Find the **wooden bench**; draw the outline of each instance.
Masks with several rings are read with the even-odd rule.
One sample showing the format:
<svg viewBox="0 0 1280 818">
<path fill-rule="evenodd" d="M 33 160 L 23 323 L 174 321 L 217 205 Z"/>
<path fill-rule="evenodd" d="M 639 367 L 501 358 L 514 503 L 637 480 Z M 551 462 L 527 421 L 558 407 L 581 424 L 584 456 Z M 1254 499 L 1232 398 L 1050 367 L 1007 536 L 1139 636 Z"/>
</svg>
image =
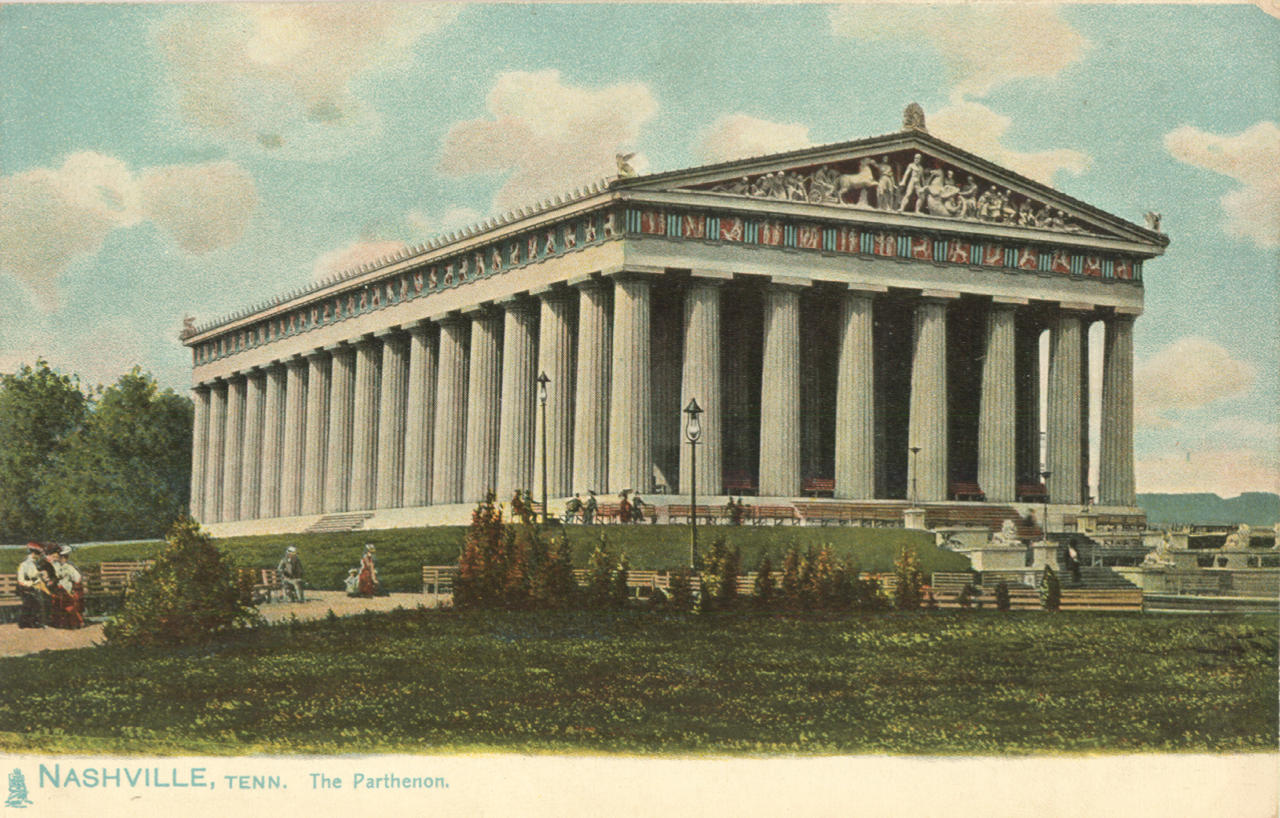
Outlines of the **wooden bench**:
<svg viewBox="0 0 1280 818">
<path fill-rule="evenodd" d="M 154 560 L 136 560 L 134 561 L 113 561 L 100 563 L 95 567 L 82 572 L 84 576 L 87 596 L 122 594 L 128 587 L 136 575 L 148 569 L 154 564 Z"/>
<path fill-rule="evenodd" d="M 715 506 L 698 504 L 696 512 L 697 518 L 702 524 L 714 524 L 725 521 L 729 518 L 729 510 L 722 506 Z M 667 507 L 668 521 L 673 522 L 680 520 L 690 524 L 694 515 L 693 507 L 688 504 L 672 504 Z"/>
<path fill-rule="evenodd" d="M 950 492 L 953 499 L 959 501 L 964 501 L 985 502 L 986 498 L 985 494 L 977 482 L 959 481 L 952 481 L 950 484 Z"/>
<path fill-rule="evenodd" d="M 750 507 L 753 525 L 759 525 L 767 522 L 776 525 L 786 522 L 797 525 L 801 520 L 794 506 L 788 505 L 783 506 L 779 505 L 758 505 Z"/>
<path fill-rule="evenodd" d="M 755 495 L 757 491 L 757 483 L 751 475 L 745 472 L 732 472 L 723 474 L 723 490 L 728 495 Z"/>
<path fill-rule="evenodd" d="M 809 503 L 802 504 L 797 502 L 796 506 L 805 524 L 817 523 L 823 525 L 833 522 L 843 524 L 850 521 L 850 506 L 843 504 Z"/>
<path fill-rule="evenodd" d="M 807 495 L 816 497 L 821 495 L 830 496 L 834 495 L 835 487 L 835 483 L 834 478 L 829 478 L 809 477 L 802 480 L 802 492 Z"/>
<path fill-rule="evenodd" d="M 4 623 L 17 621 L 21 607 L 20 599 L 17 594 L 17 576 L 15 572 L 8 574 L 0 574 L 0 622 Z"/>
<path fill-rule="evenodd" d="M 1047 489 L 1044 483 L 1028 483 L 1026 484 L 1018 484 L 1016 488 L 1016 495 L 1018 500 L 1022 502 L 1044 502 L 1048 500 L 1048 494 Z"/>
</svg>

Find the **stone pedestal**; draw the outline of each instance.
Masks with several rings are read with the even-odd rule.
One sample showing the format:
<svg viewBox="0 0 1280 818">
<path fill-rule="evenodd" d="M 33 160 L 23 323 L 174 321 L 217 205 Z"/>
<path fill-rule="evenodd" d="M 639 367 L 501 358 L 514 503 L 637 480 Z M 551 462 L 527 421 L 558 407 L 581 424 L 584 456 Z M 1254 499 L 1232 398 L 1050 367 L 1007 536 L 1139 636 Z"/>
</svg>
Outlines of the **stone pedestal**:
<svg viewBox="0 0 1280 818">
<path fill-rule="evenodd" d="M 925 519 L 926 512 L 924 508 L 915 507 L 911 507 L 903 510 L 904 527 L 908 529 L 921 530 L 926 530 Z"/>
</svg>

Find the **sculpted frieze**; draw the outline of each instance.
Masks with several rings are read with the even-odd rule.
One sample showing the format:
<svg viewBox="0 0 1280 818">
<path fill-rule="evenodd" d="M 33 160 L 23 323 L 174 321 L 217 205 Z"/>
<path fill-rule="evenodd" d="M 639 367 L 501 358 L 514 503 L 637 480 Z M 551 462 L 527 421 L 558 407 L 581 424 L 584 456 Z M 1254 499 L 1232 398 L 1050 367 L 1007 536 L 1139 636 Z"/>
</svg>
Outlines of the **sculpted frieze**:
<svg viewBox="0 0 1280 818">
<path fill-rule="evenodd" d="M 915 152 L 900 152 L 814 167 L 746 175 L 733 180 L 696 186 L 692 189 L 747 197 L 840 206 L 899 213 L 909 213 L 1005 225 L 1013 225 L 1073 233 L 1087 233 L 1089 229 L 1062 211 L 986 179 L 980 179 L 944 161 Z"/>
</svg>

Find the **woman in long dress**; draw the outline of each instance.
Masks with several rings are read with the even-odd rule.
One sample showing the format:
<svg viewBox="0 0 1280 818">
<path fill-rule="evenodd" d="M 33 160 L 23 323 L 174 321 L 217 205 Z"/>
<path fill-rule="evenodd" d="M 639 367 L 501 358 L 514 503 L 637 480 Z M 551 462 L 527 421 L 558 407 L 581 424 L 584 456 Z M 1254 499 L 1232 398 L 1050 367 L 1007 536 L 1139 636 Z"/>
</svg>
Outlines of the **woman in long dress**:
<svg viewBox="0 0 1280 818">
<path fill-rule="evenodd" d="M 367 544 L 361 560 L 358 582 L 359 595 L 371 597 L 376 595 L 378 591 L 378 582 L 376 568 L 374 560 L 375 548 L 373 544 Z"/>
<path fill-rule="evenodd" d="M 72 548 L 65 546 L 53 557 L 53 566 L 56 572 L 57 582 L 53 589 L 52 612 L 52 623 L 55 628 L 78 629 L 85 625 L 83 616 L 84 606 L 83 581 L 81 573 L 67 560 Z"/>
</svg>

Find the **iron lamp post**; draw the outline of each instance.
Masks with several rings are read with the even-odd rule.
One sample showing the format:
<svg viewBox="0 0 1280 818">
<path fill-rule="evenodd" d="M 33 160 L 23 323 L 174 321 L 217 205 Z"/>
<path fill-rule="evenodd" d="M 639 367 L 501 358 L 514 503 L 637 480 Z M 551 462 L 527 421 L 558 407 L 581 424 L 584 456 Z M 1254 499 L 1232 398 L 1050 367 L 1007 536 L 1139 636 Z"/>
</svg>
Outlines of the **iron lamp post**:
<svg viewBox="0 0 1280 818">
<path fill-rule="evenodd" d="M 685 436 L 690 445 L 690 467 L 691 527 L 690 563 L 691 570 L 696 570 L 697 550 L 697 540 L 696 536 L 697 522 L 696 493 L 696 448 L 702 432 L 700 421 L 700 416 L 704 410 L 697 404 L 696 399 L 691 397 L 690 401 L 683 411 L 687 417 L 685 428 Z"/>
<path fill-rule="evenodd" d="M 542 521 L 545 526 L 548 522 L 549 507 L 548 502 L 547 453 L 547 432 L 546 411 L 548 396 L 548 386 L 550 379 L 544 371 L 537 378 L 538 388 L 537 395 L 540 406 L 542 430 L 541 447 L 541 473 L 543 510 Z"/>
</svg>

